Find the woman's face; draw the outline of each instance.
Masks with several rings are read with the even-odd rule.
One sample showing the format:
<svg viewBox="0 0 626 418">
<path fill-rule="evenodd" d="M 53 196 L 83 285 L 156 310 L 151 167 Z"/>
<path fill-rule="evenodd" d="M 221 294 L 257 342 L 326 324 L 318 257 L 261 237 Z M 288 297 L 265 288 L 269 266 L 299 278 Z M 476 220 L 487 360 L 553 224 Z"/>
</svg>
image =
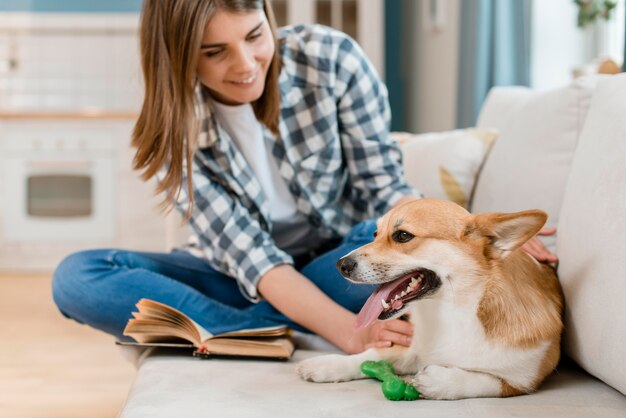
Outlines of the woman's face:
<svg viewBox="0 0 626 418">
<path fill-rule="evenodd" d="M 269 24 L 263 11 L 253 11 L 241 13 L 232 13 L 218 9 L 216 13 L 209 21 L 205 29 L 201 44 L 201 53 L 197 70 L 200 81 L 210 90 L 212 97 L 222 103 L 232 105 L 248 103 L 255 101 L 262 95 L 264 89 L 266 76 L 275 50 L 275 46 Z"/>
</svg>

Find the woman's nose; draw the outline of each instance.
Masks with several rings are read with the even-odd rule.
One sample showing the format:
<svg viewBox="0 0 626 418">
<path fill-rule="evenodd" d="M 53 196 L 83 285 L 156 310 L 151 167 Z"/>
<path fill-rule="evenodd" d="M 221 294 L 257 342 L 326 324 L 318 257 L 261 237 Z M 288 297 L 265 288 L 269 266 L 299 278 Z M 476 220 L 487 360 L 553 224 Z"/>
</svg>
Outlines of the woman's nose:
<svg viewBox="0 0 626 418">
<path fill-rule="evenodd" d="M 237 49 L 234 55 L 234 60 L 232 66 L 233 70 L 239 73 L 244 73 L 253 71 L 255 68 L 255 60 L 253 51 L 249 48 L 245 46 Z"/>
</svg>

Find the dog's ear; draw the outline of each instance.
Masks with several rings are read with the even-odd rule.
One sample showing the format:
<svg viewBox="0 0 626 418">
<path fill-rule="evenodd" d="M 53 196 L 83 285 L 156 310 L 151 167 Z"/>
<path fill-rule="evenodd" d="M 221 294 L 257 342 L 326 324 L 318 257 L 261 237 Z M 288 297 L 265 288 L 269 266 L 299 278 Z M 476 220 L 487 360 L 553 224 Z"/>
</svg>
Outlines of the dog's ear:
<svg viewBox="0 0 626 418">
<path fill-rule="evenodd" d="M 486 251 L 486 255 L 493 257 L 504 257 L 524 244 L 540 230 L 547 220 L 547 214 L 539 210 L 528 210 L 515 213 L 485 213 L 470 216 L 468 220 L 463 234 L 465 238 L 484 240 L 486 245 L 490 247 L 491 251 Z"/>
</svg>

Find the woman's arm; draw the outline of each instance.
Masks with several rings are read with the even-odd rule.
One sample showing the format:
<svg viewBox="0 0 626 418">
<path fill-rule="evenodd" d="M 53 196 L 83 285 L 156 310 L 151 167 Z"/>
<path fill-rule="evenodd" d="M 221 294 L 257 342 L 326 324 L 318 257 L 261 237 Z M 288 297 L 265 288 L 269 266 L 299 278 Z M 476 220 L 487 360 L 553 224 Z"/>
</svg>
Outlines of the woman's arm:
<svg viewBox="0 0 626 418">
<path fill-rule="evenodd" d="M 262 277 L 258 285 L 258 289 L 262 296 L 279 311 L 304 327 L 323 337 L 347 353 L 358 353 L 370 347 L 384 347 L 392 344 L 409 345 L 412 332 L 412 325 L 403 320 L 378 321 L 373 325 L 357 332 L 354 327 L 355 315 L 332 300 L 303 275 L 298 272 L 290 265 L 281 265 L 270 270 Z"/>
</svg>

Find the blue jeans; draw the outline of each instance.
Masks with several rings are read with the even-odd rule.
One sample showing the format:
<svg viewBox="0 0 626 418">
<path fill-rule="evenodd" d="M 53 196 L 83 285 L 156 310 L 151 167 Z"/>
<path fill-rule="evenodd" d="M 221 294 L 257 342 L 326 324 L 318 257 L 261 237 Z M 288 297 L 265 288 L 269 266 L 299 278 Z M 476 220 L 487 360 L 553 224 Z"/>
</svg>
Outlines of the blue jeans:
<svg viewBox="0 0 626 418">
<path fill-rule="evenodd" d="M 182 311 L 209 331 L 215 334 L 237 329 L 284 324 L 301 331 L 309 332 L 276 310 L 267 302 L 252 303 L 242 296 L 235 279 L 216 271 L 204 261 L 185 252 L 152 253 L 110 249 L 82 251 L 71 255 L 61 262 L 54 274 L 52 284 L 53 298 L 62 314 L 81 323 L 86 324 L 127 341 L 122 332 L 139 299 L 148 298 L 167 304 Z M 344 279 L 338 272 L 335 265 L 339 258 L 372 240 L 375 227 L 374 221 L 367 221 L 356 225 L 337 247 L 311 261 L 299 270 L 337 303 L 353 312 L 357 312 L 375 288 L 370 285 L 355 285 Z"/>
</svg>

